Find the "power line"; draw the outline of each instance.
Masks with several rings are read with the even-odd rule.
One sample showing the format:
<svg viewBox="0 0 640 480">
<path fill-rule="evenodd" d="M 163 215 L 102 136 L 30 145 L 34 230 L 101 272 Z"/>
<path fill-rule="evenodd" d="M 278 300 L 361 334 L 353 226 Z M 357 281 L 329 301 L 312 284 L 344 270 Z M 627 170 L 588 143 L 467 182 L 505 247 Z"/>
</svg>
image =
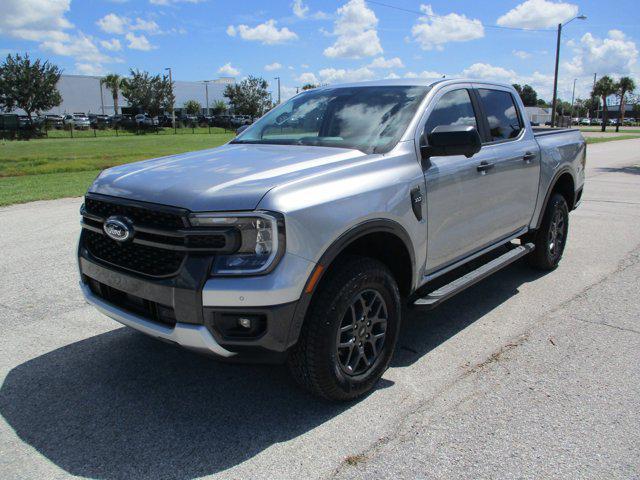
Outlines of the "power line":
<svg viewBox="0 0 640 480">
<path fill-rule="evenodd" d="M 478 20 L 468 19 L 466 17 L 462 20 L 475 24 L 479 24 L 486 28 L 490 28 L 504 30 L 509 30 L 529 32 L 554 32 L 556 29 L 530 29 L 518 27 L 512 27 L 496 25 L 488 25 L 483 23 Z M 405 8 L 373 0 L 367 0 L 367 2 L 373 4 L 404 12 L 432 18 L 436 19 L 445 17 L 441 15 L 429 14 L 424 12 Z"/>
</svg>

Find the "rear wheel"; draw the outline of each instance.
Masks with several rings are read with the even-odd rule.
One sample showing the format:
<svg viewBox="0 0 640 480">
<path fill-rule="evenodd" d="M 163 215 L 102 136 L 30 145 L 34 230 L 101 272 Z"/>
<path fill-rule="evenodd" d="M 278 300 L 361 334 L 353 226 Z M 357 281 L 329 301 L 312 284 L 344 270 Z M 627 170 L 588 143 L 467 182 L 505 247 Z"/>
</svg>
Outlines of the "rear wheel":
<svg viewBox="0 0 640 480">
<path fill-rule="evenodd" d="M 394 351 L 400 324 L 400 297 L 397 285 L 390 271 L 384 264 L 369 258 L 350 256 L 340 260 L 340 264 L 324 278 L 314 296 L 299 340 L 288 358 L 289 368 L 298 384 L 316 395 L 329 400 L 348 400 L 361 396 L 373 388 L 387 368 Z"/>
<path fill-rule="evenodd" d="M 527 257 L 530 265 L 541 270 L 551 270 L 556 268 L 562 257 L 566 243 L 569 219 L 568 214 L 568 209 L 566 201 L 562 195 L 555 193 L 550 199 L 546 209 L 540 229 L 533 233 L 530 239 L 535 245 L 535 250 Z"/>
</svg>

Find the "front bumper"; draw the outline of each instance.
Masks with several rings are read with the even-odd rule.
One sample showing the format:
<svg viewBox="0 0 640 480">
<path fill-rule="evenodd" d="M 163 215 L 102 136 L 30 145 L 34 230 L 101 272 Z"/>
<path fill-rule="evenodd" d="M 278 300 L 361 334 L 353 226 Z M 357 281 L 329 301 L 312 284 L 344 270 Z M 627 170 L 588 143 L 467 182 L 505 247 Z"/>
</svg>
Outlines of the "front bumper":
<svg viewBox="0 0 640 480">
<path fill-rule="evenodd" d="M 178 274 L 170 278 L 152 278 L 125 271 L 93 257 L 80 241 L 79 250 L 80 285 L 86 301 L 114 320 L 155 338 L 174 343 L 195 351 L 233 360 L 269 363 L 278 363 L 284 359 L 287 351 L 297 340 L 301 315 L 304 315 L 304 308 L 298 308 L 302 289 L 313 267 L 312 263 L 291 255 L 285 255 L 274 271 L 264 276 L 237 278 L 209 278 L 212 257 L 195 255 L 187 257 Z M 264 321 L 265 329 L 253 337 L 238 337 L 227 334 L 219 328 L 220 322 L 232 315 L 240 316 L 249 315 Z M 129 296 L 139 303 L 132 309 Z M 169 315 L 159 316 L 158 311 L 170 311 Z M 108 293 L 117 292 L 117 301 Z"/>
<path fill-rule="evenodd" d="M 235 356 L 236 352 L 229 351 L 220 345 L 205 326 L 177 322 L 172 328 L 149 320 L 143 317 L 112 305 L 93 293 L 86 283 L 81 282 L 80 285 L 86 301 L 94 306 L 102 313 L 115 320 L 150 336 L 174 343 L 195 351 L 227 358 Z"/>
</svg>

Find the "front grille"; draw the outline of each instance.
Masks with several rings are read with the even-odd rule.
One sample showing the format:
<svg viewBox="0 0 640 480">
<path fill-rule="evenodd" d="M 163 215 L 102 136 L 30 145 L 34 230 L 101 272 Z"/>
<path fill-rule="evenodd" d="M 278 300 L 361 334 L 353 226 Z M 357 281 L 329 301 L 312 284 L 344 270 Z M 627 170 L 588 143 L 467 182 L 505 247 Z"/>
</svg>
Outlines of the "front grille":
<svg viewBox="0 0 640 480">
<path fill-rule="evenodd" d="M 171 307 L 147 300 L 119 290 L 101 283 L 93 279 L 85 277 L 92 292 L 106 301 L 125 310 L 136 314 L 152 321 L 172 327 L 176 324 L 175 310 Z"/>
<path fill-rule="evenodd" d="M 135 224 L 164 229 L 179 229 L 187 226 L 186 220 L 186 216 L 178 213 L 174 213 L 158 208 L 143 208 L 145 207 L 119 203 L 114 203 L 97 199 L 87 196 L 85 199 L 85 208 L 88 213 L 105 219 L 113 215 L 121 215 L 127 217 Z"/>
<path fill-rule="evenodd" d="M 177 273 L 185 257 L 185 253 L 177 251 L 151 247 L 134 243 L 118 243 L 99 233 L 85 229 L 84 233 L 85 239 L 84 244 L 87 249 L 95 258 L 125 269 L 151 276 L 167 276 Z"/>
</svg>

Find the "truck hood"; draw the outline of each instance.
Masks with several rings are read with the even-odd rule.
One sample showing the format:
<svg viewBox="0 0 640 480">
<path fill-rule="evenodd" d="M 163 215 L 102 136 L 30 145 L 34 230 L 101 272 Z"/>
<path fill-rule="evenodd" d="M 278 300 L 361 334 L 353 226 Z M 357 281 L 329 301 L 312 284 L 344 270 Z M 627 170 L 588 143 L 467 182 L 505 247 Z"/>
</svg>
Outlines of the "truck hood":
<svg viewBox="0 0 640 480">
<path fill-rule="evenodd" d="M 276 186 L 318 173 L 330 166 L 337 166 L 361 159 L 367 155 L 357 150 L 309 146 L 228 144 L 218 148 L 181 154 L 114 167 L 103 171 L 89 188 L 89 192 L 124 198 L 180 207 L 193 211 L 214 211 L 253 210 L 268 191 Z"/>
</svg>

